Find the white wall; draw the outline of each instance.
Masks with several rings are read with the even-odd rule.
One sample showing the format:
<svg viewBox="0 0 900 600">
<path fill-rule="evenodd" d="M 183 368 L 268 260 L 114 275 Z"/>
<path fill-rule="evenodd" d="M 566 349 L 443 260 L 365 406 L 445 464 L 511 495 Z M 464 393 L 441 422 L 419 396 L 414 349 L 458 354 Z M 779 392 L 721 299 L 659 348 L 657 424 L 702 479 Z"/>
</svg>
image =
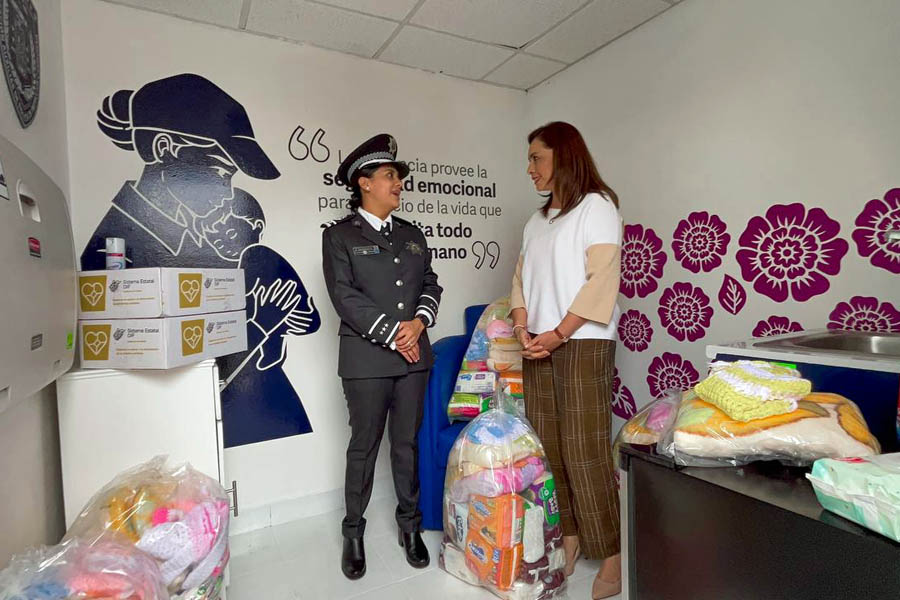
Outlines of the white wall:
<svg viewBox="0 0 900 600">
<path fill-rule="evenodd" d="M 55 543 L 63 533 L 62 490 L 60 474 L 55 386 L 49 386 L 0 415 L 0 491 L 0 506 L 5 507 L 0 522 L 0 567 L 4 566 L 12 554 L 41 543 Z M 41 87 L 38 110 L 31 126 L 25 130 L 20 127 L 5 82 L 0 83 L 0 133 L 21 149 L 45 171 L 61 189 L 66 190 L 68 183 L 63 71 L 59 0 L 33 0 L 38 12 L 41 64 Z"/>
<path fill-rule="evenodd" d="M 346 210 L 318 210 L 318 196 L 346 196 L 342 190 L 322 184 L 323 173 L 336 171 L 338 148 L 345 153 L 371 134 L 389 130 L 398 139 L 401 159 L 484 166 L 500 197 L 496 201 L 472 200 L 474 204 L 502 206 L 502 217 L 405 214 L 424 223 L 464 224 L 473 230 L 470 240 L 428 239 L 430 246 L 466 248 L 465 260 L 436 260 L 434 266 L 446 291 L 432 340 L 462 331 L 462 308 L 506 294 L 523 221 L 538 203 L 525 184 L 523 131 L 525 94 L 481 85 L 188 22 L 92 0 L 69 0 L 64 6 L 69 154 L 76 248 L 79 253 L 125 180 L 138 176 L 142 164 L 135 154 L 115 148 L 97 127 L 96 113 L 104 97 L 120 89 L 132 89 L 159 78 L 191 71 L 210 79 L 245 105 L 259 142 L 283 174 L 278 180 L 260 181 L 238 174 L 233 183 L 253 193 L 264 207 L 268 224 L 263 242 L 281 253 L 296 268 L 321 312 L 323 324 L 319 333 L 290 338 L 285 370 L 304 402 L 315 433 L 232 448 L 226 451 L 228 477 L 239 480 L 242 507 L 258 507 L 290 498 L 326 493 L 341 487 L 348 430 L 346 408 L 336 371 L 338 321 L 330 305 L 321 272 L 321 223 L 346 214 Z M 321 126 L 332 157 L 325 163 L 293 160 L 287 150 L 292 131 L 301 123 L 310 135 Z M 485 265 L 477 269 L 470 245 L 477 240 L 500 242 L 502 258 L 493 270 Z M 428 200 L 455 204 L 459 197 L 428 196 Z M 455 182 L 460 178 L 414 175 L 419 179 Z M 409 192 L 404 199 L 417 203 L 427 196 Z"/>
<path fill-rule="evenodd" d="M 668 258 L 657 290 L 646 297 L 621 298 L 623 310 L 636 309 L 648 316 L 654 330 L 648 350 L 637 352 L 618 344 L 617 365 L 624 384 L 641 406 L 650 399 L 648 372 L 654 359 L 666 352 L 679 354 L 705 373 L 705 344 L 749 338 L 757 323 L 774 315 L 789 317 L 807 329 L 825 327 L 836 305 L 858 295 L 874 297 L 900 310 L 900 280 L 895 272 L 872 265 L 851 238 L 855 220 L 867 202 L 900 185 L 897 168 L 900 157 L 900 124 L 895 99 L 900 93 L 895 46 L 900 32 L 900 3 L 886 0 L 859 3 L 815 0 L 734 2 L 687 0 L 528 94 L 530 126 L 553 120 L 568 120 L 581 129 L 605 178 L 618 193 L 625 222 L 652 228 L 662 240 Z M 764 216 L 769 205 L 799 203 L 808 208 L 819 207 L 841 225 L 838 237 L 849 243 L 838 276 L 827 276 L 831 289 L 804 302 L 791 297 L 780 303 L 756 291 L 742 276 L 736 256 L 741 235 L 752 216 Z M 674 258 L 672 243 L 677 223 L 696 210 L 720 216 L 731 237 L 722 266 L 695 275 Z M 658 310 L 661 296 L 675 282 L 688 282 L 704 291 L 714 312 L 703 338 L 681 342 L 663 328 Z M 725 312 L 716 297 L 726 273 L 742 284 L 750 298 L 737 316 Z"/>
</svg>

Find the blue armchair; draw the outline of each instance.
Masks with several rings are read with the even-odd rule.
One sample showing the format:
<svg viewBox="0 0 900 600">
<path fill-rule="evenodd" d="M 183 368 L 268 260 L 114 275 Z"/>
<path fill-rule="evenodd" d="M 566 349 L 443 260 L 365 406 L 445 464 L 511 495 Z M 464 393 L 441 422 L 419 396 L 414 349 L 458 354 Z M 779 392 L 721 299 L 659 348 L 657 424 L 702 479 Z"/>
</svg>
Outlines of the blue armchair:
<svg viewBox="0 0 900 600">
<path fill-rule="evenodd" d="M 423 515 L 423 528 L 435 530 L 443 529 L 442 513 L 444 484 L 448 455 L 453 444 L 466 422 L 450 423 L 447 416 L 447 406 L 453 391 L 459 369 L 477 322 L 487 305 L 477 305 L 465 308 L 465 334 L 442 338 L 433 344 L 435 363 L 430 375 L 425 400 L 423 423 L 418 433 L 420 493 L 419 507 Z"/>
</svg>

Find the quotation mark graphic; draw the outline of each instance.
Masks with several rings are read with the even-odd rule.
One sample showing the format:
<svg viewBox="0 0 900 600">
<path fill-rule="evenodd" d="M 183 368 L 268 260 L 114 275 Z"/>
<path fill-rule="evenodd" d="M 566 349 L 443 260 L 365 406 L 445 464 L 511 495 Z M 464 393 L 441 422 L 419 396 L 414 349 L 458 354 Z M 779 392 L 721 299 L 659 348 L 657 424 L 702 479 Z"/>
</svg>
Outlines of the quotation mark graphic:
<svg viewBox="0 0 900 600">
<path fill-rule="evenodd" d="M 490 260 L 488 265 L 491 269 L 495 268 L 499 261 L 500 255 L 500 245 L 495 241 L 490 241 L 486 244 L 479 240 L 472 243 L 472 251 L 476 258 L 475 269 L 481 269 L 484 265 L 485 261 L 489 256 Z"/>
<path fill-rule="evenodd" d="M 309 143 L 304 142 L 302 138 L 305 132 L 305 128 L 300 124 L 293 132 L 289 141 L 289 153 L 295 160 L 302 161 L 310 157 L 317 162 L 322 163 L 326 162 L 330 157 L 330 150 L 322 141 L 325 134 L 324 130 L 320 128 L 314 133 Z"/>
</svg>

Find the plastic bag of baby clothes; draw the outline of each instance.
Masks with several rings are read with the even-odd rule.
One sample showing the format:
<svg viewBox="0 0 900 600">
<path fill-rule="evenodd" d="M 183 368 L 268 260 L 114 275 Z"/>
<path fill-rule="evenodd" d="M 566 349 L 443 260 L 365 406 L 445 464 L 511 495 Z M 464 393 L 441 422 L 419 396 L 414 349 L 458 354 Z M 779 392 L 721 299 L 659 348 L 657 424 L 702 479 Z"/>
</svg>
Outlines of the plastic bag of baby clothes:
<svg viewBox="0 0 900 600">
<path fill-rule="evenodd" d="M 490 304 L 484 311 L 478 321 L 461 365 L 454 392 L 448 404 L 448 416 L 450 420 L 470 420 L 491 408 L 497 408 L 501 399 L 500 395 L 505 393 L 504 400 L 514 406 L 521 397 L 522 348 L 515 336 L 509 314 L 509 297 L 504 297 Z M 515 387 L 516 380 L 520 386 Z"/>
<path fill-rule="evenodd" d="M 155 561 L 126 541 L 109 539 L 92 544 L 79 540 L 70 540 L 56 546 L 39 548 L 13 558 L 7 568 L 0 572 L 0 600 L 73 600 L 102 598 L 112 600 L 168 600 L 170 597 Z"/>
<path fill-rule="evenodd" d="M 626 422 L 619 431 L 614 443 L 613 458 L 618 467 L 620 457 L 619 448 L 622 444 L 649 445 L 656 445 L 668 432 L 675 420 L 681 402 L 682 392 L 669 389 L 663 397 L 648 404 Z"/>
<path fill-rule="evenodd" d="M 683 393 L 676 421 L 657 447 L 658 452 L 672 456 L 677 464 L 687 466 L 706 466 L 741 465 L 756 461 L 776 460 L 789 465 L 806 466 L 821 458 L 864 457 L 880 453 L 880 445 L 870 432 L 857 406 L 851 401 L 837 394 L 811 393 L 796 402 L 796 408 L 789 412 L 745 421 L 733 418 L 716 406 L 701 399 L 692 388 Z"/>
<path fill-rule="evenodd" d="M 439 563 L 444 570 L 471 584 L 485 587 L 499 597 L 510 600 L 543 600 L 559 596 L 565 590 L 564 555 L 558 502 L 554 480 L 548 465 L 542 444 L 525 419 L 518 415 L 494 409 L 480 415 L 463 429 L 450 452 L 445 483 L 444 513 L 445 533 Z"/>
<path fill-rule="evenodd" d="M 225 491 L 218 482 L 186 465 L 168 468 L 164 457 L 157 457 L 147 463 L 120 474 L 90 500 L 65 536 L 66 540 L 79 540 L 94 543 L 108 539 L 127 539 L 138 549 L 156 560 L 164 582 L 171 594 L 181 600 L 214 600 L 220 596 L 225 568 L 230 556 L 228 547 L 229 505 Z"/>
<path fill-rule="evenodd" d="M 811 481 L 820 504 L 826 509 L 894 540 L 900 542 L 900 452 L 863 458 L 825 459 L 817 460 L 807 478 Z"/>
</svg>

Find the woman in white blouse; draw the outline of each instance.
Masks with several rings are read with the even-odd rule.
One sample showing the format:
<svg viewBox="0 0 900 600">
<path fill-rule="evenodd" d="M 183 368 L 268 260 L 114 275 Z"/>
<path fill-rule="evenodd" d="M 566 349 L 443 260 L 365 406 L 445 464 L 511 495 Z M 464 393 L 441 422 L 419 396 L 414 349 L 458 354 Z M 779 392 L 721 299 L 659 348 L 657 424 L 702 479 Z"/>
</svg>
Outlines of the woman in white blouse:
<svg viewBox="0 0 900 600">
<path fill-rule="evenodd" d="M 523 346 L 526 413 L 545 447 L 558 492 L 568 575 L 572 573 L 578 556 L 605 560 L 591 588 L 594 600 L 615 595 L 621 591 L 619 508 L 610 441 L 612 384 L 614 373 L 615 337 L 619 310 L 616 304 L 619 282 L 622 223 L 618 211 L 618 197 L 600 176 L 581 134 L 569 123 L 552 122 L 529 134 L 528 171 L 538 192 L 548 193 L 546 203 L 527 221 L 511 294 L 511 312 L 517 337 Z"/>
</svg>

